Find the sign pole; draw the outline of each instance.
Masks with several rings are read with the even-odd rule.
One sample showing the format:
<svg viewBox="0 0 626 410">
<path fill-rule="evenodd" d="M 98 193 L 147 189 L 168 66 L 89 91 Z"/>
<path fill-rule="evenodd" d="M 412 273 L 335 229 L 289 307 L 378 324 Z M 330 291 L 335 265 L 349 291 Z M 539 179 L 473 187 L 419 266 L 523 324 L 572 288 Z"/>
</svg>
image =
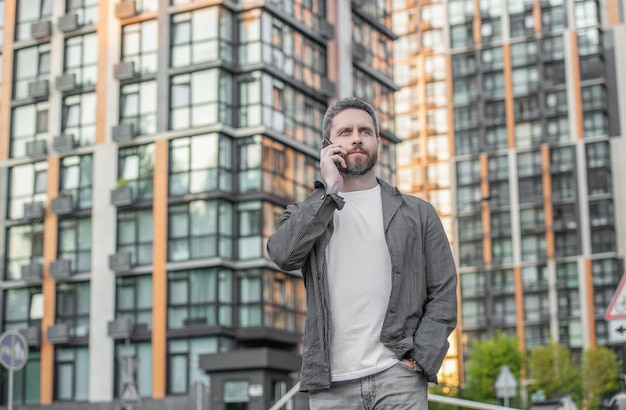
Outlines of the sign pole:
<svg viewBox="0 0 626 410">
<path fill-rule="evenodd" d="M 9 371 L 8 386 L 8 410 L 13 410 L 13 370 L 9 368 L 8 373 Z"/>
</svg>

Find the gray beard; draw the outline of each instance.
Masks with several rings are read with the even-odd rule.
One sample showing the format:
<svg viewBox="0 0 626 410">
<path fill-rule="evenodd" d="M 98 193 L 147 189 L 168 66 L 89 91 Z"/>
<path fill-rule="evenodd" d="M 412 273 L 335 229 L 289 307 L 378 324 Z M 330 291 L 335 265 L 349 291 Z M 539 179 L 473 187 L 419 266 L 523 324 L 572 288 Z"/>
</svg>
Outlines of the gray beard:
<svg viewBox="0 0 626 410">
<path fill-rule="evenodd" d="M 365 174 L 369 172 L 376 165 L 378 153 L 376 152 L 372 155 L 368 155 L 366 159 L 358 159 L 353 162 L 347 163 L 347 169 L 340 166 L 338 168 L 340 172 L 346 175 L 353 176 L 360 176 Z"/>
</svg>

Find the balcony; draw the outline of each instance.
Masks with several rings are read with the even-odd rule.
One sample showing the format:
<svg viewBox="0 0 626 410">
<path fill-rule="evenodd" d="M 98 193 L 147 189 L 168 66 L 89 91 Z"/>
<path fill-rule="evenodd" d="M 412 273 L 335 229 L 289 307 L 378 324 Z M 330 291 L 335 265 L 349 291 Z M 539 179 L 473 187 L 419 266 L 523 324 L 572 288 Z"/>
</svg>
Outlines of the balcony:
<svg viewBox="0 0 626 410">
<path fill-rule="evenodd" d="M 135 71 L 134 62 L 123 61 L 114 66 L 114 77 L 119 80 L 129 80 L 134 78 L 137 76 L 137 72 Z"/>
<path fill-rule="evenodd" d="M 129 142 L 133 140 L 135 135 L 134 134 L 134 126 L 131 124 L 120 124 L 113 127 L 111 133 L 112 131 L 112 139 L 117 142 Z"/>
<path fill-rule="evenodd" d="M 49 94 L 49 84 L 47 79 L 40 79 L 32 81 L 28 85 L 28 93 L 29 97 L 36 98 L 47 98 Z"/>
<path fill-rule="evenodd" d="M 363 45 L 357 42 L 353 41 L 352 44 L 352 56 L 354 60 L 354 61 L 361 62 L 365 60 L 367 51 Z"/>
<path fill-rule="evenodd" d="M 132 269 L 133 265 L 132 260 L 132 256 L 130 252 L 119 252 L 109 256 L 109 268 L 116 273 L 123 273 L 128 272 Z"/>
<path fill-rule="evenodd" d="M 325 19 L 320 20 L 320 34 L 325 40 L 329 41 L 333 39 L 335 34 L 335 27 Z"/>
<path fill-rule="evenodd" d="M 79 26 L 78 21 L 78 16 L 76 13 L 72 13 L 59 17 L 57 24 L 58 29 L 64 33 L 69 32 L 76 30 Z"/>
<path fill-rule="evenodd" d="M 125 339 L 129 339 L 132 335 L 134 327 L 133 323 L 130 319 L 126 318 L 119 318 L 112 321 L 108 322 L 108 335 L 115 340 Z"/>
<path fill-rule="evenodd" d="M 44 216 L 44 204 L 40 201 L 33 202 L 24 204 L 23 215 L 23 219 L 31 221 L 36 220 L 42 220 Z"/>
<path fill-rule="evenodd" d="M 62 153 L 68 152 L 74 150 L 76 147 L 76 143 L 74 139 L 73 135 L 67 134 L 61 134 L 53 139 L 53 147 L 57 152 Z"/>
<path fill-rule="evenodd" d="M 115 14 L 118 19 L 123 19 L 135 16 L 137 14 L 136 5 L 136 1 L 122 0 L 115 5 Z"/>
<path fill-rule="evenodd" d="M 22 279 L 28 283 L 41 283 L 43 275 L 43 265 L 38 263 L 32 263 L 34 264 L 25 265 L 21 267 L 21 275 Z"/>
<path fill-rule="evenodd" d="M 47 157 L 47 145 L 45 140 L 35 140 L 33 141 L 28 141 L 26 144 L 26 155 L 33 159 L 39 159 Z"/>
<path fill-rule="evenodd" d="M 75 90 L 77 88 L 76 77 L 75 73 L 65 73 L 61 75 L 56 77 L 55 83 L 56 89 L 62 92 L 66 92 Z"/>
<path fill-rule="evenodd" d="M 54 278 L 55 280 L 60 281 L 66 280 L 71 278 L 71 261 L 66 259 L 60 259 L 55 261 L 51 262 L 49 268 L 50 268 L 49 272 L 50 276 Z"/>
<path fill-rule="evenodd" d="M 320 87 L 320 91 L 326 98 L 330 98 L 334 96 L 336 91 L 335 84 L 329 80 L 325 78 L 322 78 Z"/>
<path fill-rule="evenodd" d="M 59 323 L 48 327 L 47 336 L 47 341 L 52 344 L 61 344 L 66 343 L 70 341 L 70 329 L 69 325 L 63 323 Z"/>
<path fill-rule="evenodd" d="M 36 21 L 31 26 L 31 36 L 35 39 L 41 39 L 46 38 L 51 36 L 52 30 L 52 25 L 50 21 Z"/>
<path fill-rule="evenodd" d="M 57 216 L 68 215 L 73 213 L 75 208 L 74 203 L 73 197 L 70 195 L 61 195 L 51 201 L 51 212 L 57 215 Z"/>
</svg>

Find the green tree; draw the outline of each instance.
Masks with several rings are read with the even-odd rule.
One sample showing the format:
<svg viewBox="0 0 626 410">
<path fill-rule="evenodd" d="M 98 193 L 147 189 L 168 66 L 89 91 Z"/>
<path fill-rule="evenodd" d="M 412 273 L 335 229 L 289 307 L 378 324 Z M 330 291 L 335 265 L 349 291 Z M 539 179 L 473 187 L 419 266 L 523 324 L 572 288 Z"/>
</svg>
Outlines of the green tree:
<svg viewBox="0 0 626 410">
<path fill-rule="evenodd" d="M 494 385 L 503 365 L 507 365 L 515 377 L 519 381 L 523 358 L 517 338 L 508 336 L 504 332 L 497 330 L 490 339 L 473 339 L 466 364 L 466 380 L 462 394 L 464 399 L 497 404 L 498 400 Z"/>
<path fill-rule="evenodd" d="M 588 410 L 595 410 L 602 409 L 601 400 L 604 394 L 617 391 L 620 387 L 619 379 L 620 365 L 616 354 L 611 350 L 602 346 L 588 348 L 583 354 L 582 371 L 582 382 L 584 394 L 584 399 Z"/>
<path fill-rule="evenodd" d="M 569 394 L 580 408 L 582 400 L 582 385 L 581 381 L 580 368 L 571 361 L 571 355 L 569 349 L 551 340 L 547 346 L 536 346 L 531 349 L 528 362 L 529 375 L 532 383 L 529 387 L 529 392 L 532 393 L 538 390 L 542 390 L 548 398 L 554 398 L 564 395 Z"/>
</svg>

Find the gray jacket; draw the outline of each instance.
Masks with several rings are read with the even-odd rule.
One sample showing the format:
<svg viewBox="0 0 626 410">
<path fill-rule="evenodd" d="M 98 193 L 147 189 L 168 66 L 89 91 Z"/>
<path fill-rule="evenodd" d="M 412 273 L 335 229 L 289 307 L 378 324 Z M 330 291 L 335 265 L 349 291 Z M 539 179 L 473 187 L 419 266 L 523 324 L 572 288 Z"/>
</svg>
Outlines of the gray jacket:
<svg viewBox="0 0 626 410">
<path fill-rule="evenodd" d="M 449 243 L 440 220 L 433 206 L 417 197 L 401 194 L 397 189 L 380 180 L 384 229 L 392 267 L 392 285 L 390 299 L 379 339 L 400 359 L 411 356 L 421 368 L 430 382 L 437 382 L 437 373 L 447 352 L 449 345 L 447 338 L 455 327 L 457 314 L 456 271 Z M 335 210 L 343 208 L 344 200 L 339 195 L 325 193 L 325 184 L 316 181 L 314 192 L 303 201 L 288 206 L 279 219 L 277 230 L 268 240 L 267 249 L 270 256 L 281 269 L 289 271 L 301 269 L 306 289 L 307 311 L 300 387 L 303 392 L 330 388 L 330 353 L 331 327 L 328 301 L 329 296 L 325 257 L 325 250 L 333 231 L 333 215 Z M 358 257 L 358 245 L 353 252 Z"/>
</svg>

